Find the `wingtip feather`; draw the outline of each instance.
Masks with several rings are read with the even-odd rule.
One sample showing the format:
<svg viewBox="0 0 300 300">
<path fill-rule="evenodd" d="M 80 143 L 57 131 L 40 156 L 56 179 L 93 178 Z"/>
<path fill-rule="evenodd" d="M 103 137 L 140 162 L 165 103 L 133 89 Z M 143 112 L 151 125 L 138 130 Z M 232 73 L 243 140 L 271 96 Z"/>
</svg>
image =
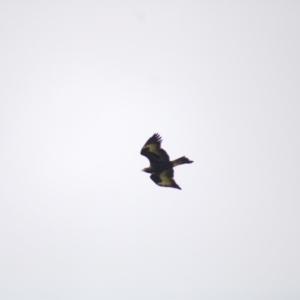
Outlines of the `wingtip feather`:
<svg viewBox="0 0 300 300">
<path fill-rule="evenodd" d="M 156 133 L 152 136 L 158 141 L 156 142 L 161 143 L 162 142 L 162 138 L 159 133 Z"/>
</svg>

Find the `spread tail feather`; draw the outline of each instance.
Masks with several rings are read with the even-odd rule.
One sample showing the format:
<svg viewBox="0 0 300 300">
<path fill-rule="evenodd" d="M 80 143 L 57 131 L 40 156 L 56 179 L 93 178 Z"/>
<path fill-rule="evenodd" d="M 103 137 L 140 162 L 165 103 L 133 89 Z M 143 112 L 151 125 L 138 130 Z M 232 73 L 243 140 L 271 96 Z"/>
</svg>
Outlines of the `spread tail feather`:
<svg viewBox="0 0 300 300">
<path fill-rule="evenodd" d="M 194 162 L 190 160 L 184 156 L 182 157 L 181 157 L 173 161 L 172 160 L 173 167 L 177 166 L 178 165 L 190 163 L 192 163 Z"/>
</svg>

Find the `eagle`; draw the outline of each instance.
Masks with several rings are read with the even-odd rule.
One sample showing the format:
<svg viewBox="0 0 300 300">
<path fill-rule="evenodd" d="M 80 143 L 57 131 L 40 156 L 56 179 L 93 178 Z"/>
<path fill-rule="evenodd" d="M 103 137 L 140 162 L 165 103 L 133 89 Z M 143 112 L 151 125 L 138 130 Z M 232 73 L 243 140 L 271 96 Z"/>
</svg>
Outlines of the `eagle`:
<svg viewBox="0 0 300 300">
<path fill-rule="evenodd" d="M 169 156 L 165 150 L 161 148 L 161 144 L 162 140 L 161 136 L 157 132 L 151 137 L 149 138 L 143 147 L 140 154 L 148 158 L 150 162 L 150 166 L 141 170 L 152 175 L 150 175 L 151 180 L 155 182 L 158 185 L 164 187 L 169 187 L 176 188 L 182 190 L 178 185 L 173 178 L 174 174 L 173 167 L 183 164 L 189 164 L 194 162 L 183 156 L 170 162 Z"/>
</svg>

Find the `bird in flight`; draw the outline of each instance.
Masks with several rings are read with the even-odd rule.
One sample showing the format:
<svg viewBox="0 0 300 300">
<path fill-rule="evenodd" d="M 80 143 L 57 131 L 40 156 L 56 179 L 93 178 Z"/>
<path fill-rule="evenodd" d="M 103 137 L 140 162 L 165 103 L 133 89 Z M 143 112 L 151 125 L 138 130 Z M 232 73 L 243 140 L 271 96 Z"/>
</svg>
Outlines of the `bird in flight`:
<svg viewBox="0 0 300 300">
<path fill-rule="evenodd" d="M 149 177 L 158 185 L 164 187 L 170 187 L 174 188 L 181 189 L 177 184 L 173 178 L 174 174 L 173 167 L 183 164 L 192 163 L 194 162 L 183 156 L 170 162 L 169 156 L 165 150 L 161 148 L 161 144 L 162 140 L 161 136 L 157 132 L 151 137 L 149 138 L 143 147 L 140 154 L 148 158 L 150 162 L 150 166 L 141 170 L 152 175 Z"/>
</svg>

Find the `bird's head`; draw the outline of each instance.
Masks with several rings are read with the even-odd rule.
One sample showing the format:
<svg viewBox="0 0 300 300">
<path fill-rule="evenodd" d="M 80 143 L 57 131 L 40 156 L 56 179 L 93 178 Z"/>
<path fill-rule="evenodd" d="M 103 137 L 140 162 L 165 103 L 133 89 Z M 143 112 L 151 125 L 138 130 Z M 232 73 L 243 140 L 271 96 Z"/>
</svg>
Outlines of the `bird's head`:
<svg viewBox="0 0 300 300">
<path fill-rule="evenodd" d="M 147 168 L 142 169 L 142 171 L 148 173 L 152 173 L 149 167 Z"/>
</svg>

